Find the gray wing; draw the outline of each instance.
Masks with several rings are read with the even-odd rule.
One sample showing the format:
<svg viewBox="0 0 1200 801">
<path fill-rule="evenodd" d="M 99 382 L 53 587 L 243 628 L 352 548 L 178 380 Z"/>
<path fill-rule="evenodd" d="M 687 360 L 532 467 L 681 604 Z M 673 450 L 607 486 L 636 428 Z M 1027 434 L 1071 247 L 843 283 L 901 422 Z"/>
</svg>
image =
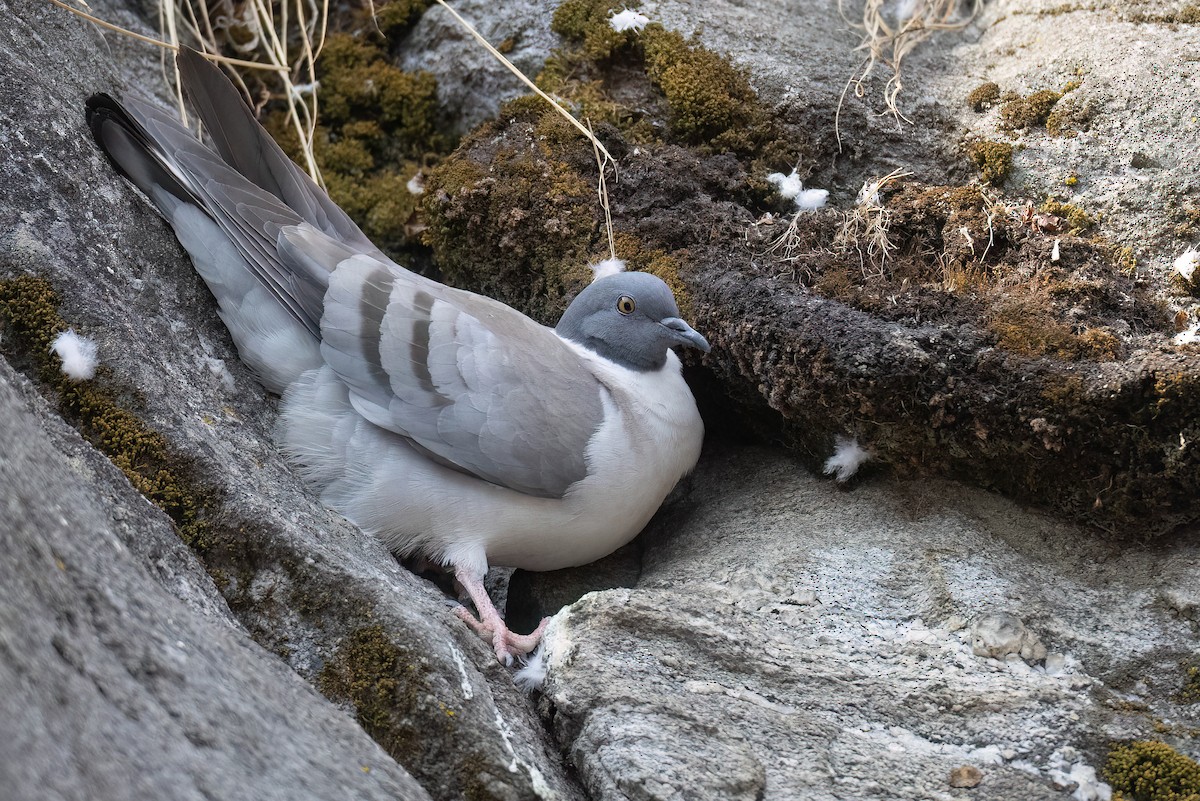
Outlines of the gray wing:
<svg viewBox="0 0 1200 801">
<path fill-rule="evenodd" d="M 586 447 L 603 420 L 602 385 L 585 367 L 576 353 L 551 330 L 494 300 L 434 283 L 377 257 L 360 254 L 340 261 L 330 276 L 321 325 L 323 358 L 350 388 L 352 405 L 370 422 L 408 438 L 438 462 L 500 486 L 538 497 L 557 498 L 587 474 Z M 312 245 L 324 237 L 309 227 L 285 229 L 280 246 L 313 254 Z"/>
<path fill-rule="evenodd" d="M 221 158 L 252 183 L 273 195 L 315 228 L 362 251 L 382 255 L 353 222 L 304 171 L 289 158 L 258 122 L 238 92 L 217 67 L 195 51 L 188 48 L 180 48 L 177 59 L 182 81 L 190 104 L 200 118 Z"/>
</svg>

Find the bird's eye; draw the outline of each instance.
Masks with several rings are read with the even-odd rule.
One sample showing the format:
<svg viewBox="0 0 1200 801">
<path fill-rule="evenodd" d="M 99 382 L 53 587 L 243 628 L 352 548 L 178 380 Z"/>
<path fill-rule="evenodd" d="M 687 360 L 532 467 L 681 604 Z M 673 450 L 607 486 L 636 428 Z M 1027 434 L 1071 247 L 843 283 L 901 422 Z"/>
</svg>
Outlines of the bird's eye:
<svg viewBox="0 0 1200 801">
<path fill-rule="evenodd" d="M 636 305 L 634 299 L 626 294 L 619 297 L 617 304 L 617 310 L 623 315 L 628 315 L 634 312 Z"/>
</svg>

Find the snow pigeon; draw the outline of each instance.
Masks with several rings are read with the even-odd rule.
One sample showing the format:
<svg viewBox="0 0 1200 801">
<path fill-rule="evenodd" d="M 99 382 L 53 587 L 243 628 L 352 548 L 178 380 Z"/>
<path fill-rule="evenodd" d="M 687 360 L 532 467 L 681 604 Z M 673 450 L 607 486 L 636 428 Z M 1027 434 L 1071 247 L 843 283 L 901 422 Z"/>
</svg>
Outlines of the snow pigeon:
<svg viewBox="0 0 1200 801">
<path fill-rule="evenodd" d="M 547 621 L 529 636 L 510 632 L 482 586 L 489 564 L 543 571 L 585 564 L 608 554 L 636 535 L 699 456 L 704 427 L 672 346 L 710 350 L 707 341 L 682 319 L 669 287 L 651 274 L 627 272 L 597 279 L 578 294 L 553 330 L 500 302 L 424 278 L 392 262 L 271 139 L 224 75 L 194 50 L 180 49 L 177 63 L 188 98 L 213 142 L 209 148 L 171 116 L 148 103 L 96 94 L 86 102 L 91 133 L 117 169 L 147 196 L 173 229 L 214 296 L 240 356 L 269 390 L 283 395 L 277 440 L 293 464 L 326 503 L 402 556 L 422 556 L 450 568 L 478 611 L 455 610 L 506 662 L 535 648 Z"/>
</svg>

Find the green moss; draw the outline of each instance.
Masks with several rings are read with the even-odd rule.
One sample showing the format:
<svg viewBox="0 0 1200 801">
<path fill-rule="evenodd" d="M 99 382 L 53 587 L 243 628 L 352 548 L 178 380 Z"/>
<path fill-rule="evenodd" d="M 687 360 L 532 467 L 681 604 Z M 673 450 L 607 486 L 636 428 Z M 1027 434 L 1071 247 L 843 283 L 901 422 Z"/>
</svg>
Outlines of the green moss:
<svg viewBox="0 0 1200 801">
<path fill-rule="evenodd" d="M 1185 676 L 1183 685 L 1176 697 L 1177 702 L 1184 704 L 1200 704 L 1200 664 L 1184 665 L 1184 672 Z"/>
<path fill-rule="evenodd" d="M 1051 198 L 1044 202 L 1039 208 L 1042 213 L 1054 215 L 1066 221 L 1071 235 L 1076 235 L 1093 227 L 1096 221 L 1095 219 L 1077 206 L 1059 201 Z"/>
<path fill-rule="evenodd" d="M 1057 104 L 1047 117 L 1045 121 L 1047 133 L 1051 136 L 1069 138 L 1076 136 L 1080 130 L 1086 130 L 1092 116 L 1090 108 L 1073 100 L 1067 100 Z"/>
<path fill-rule="evenodd" d="M 318 64 L 318 77 L 321 83 L 321 120 L 335 141 L 343 135 L 364 139 L 375 146 L 385 142 L 391 148 L 410 156 L 417 156 L 441 146 L 436 125 L 437 98 L 435 78 L 428 72 L 407 73 L 393 66 L 380 46 L 369 40 L 347 34 L 336 34 L 328 38 Z M 370 135 L 344 130 L 345 126 L 359 121 L 372 121 L 377 126 Z"/>
<path fill-rule="evenodd" d="M 1023 129 L 1044 123 L 1061 97 L 1061 93 L 1051 90 L 1042 90 L 1031 94 L 1025 97 L 1017 97 L 1008 101 L 1001 107 L 1000 114 L 1002 126 L 1008 129 Z"/>
<path fill-rule="evenodd" d="M 1194 4 L 1188 4 L 1178 11 L 1165 14 L 1134 13 L 1129 16 L 1129 21 L 1137 23 L 1182 24 L 1200 24 L 1200 5 Z"/>
<path fill-rule="evenodd" d="M 0 280 L 0 319 L 4 351 L 11 356 L 28 361 L 38 379 L 57 395 L 60 413 L 124 473 L 132 485 L 171 517 L 185 543 L 195 546 L 206 541 L 209 534 L 207 510 L 215 501 L 211 492 L 200 488 L 189 476 L 191 470 L 182 457 L 172 451 L 162 435 L 152 430 L 119 404 L 113 394 L 101 386 L 102 372 L 96 380 L 75 382 L 62 374 L 60 358 L 49 350 L 52 339 L 68 327 L 58 313 L 59 299 L 50 281 L 30 274 Z"/>
<path fill-rule="evenodd" d="M 387 2 L 375 5 L 374 24 L 382 35 L 390 40 L 397 39 L 416 23 L 431 3 L 427 0 L 387 0 Z"/>
<path fill-rule="evenodd" d="M 1006 299 L 996 305 L 986 319 L 986 327 L 996 335 L 998 347 L 1013 353 L 1029 357 L 1052 357 L 1072 361 L 1082 359 L 1098 361 L 1112 361 L 1122 356 L 1121 340 L 1109 331 L 1098 328 L 1089 328 L 1077 334 L 1071 325 L 1059 320 L 1050 302 L 1037 296 L 1026 296 Z"/>
<path fill-rule="evenodd" d="M 555 136 L 545 136 L 547 126 L 558 125 L 549 117 L 542 117 L 537 125 L 522 122 L 506 130 L 508 139 L 498 146 L 489 127 L 475 133 L 456 153 L 429 172 L 424 203 L 429 228 L 424 234 L 447 281 L 515 304 L 542 322 L 552 322 L 561 312 L 564 298 L 588 283 L 587 259 L 598 233 L 596 187 L 558 154 Z M 486 169 L 472 158 L 475 146 L 486 149 Z"/>
<path fill-rule="evenodd" d="M 393 66 L 387 58 L 386 43 L 377 36 L 338 34 L 329 37 L 317 66 L 321 85 L 320 123 L 314 132 L 313 151 L 330 195 L 381 249 L 395 256 L 414 245 L 414 234 L 424 227 L 419 217 L 420 199 L 405 187 L 423 164 L 434 161 L 448 146 L 449 141 L 437 128 L 436 80 L 427 72 L 407 73 Z M 299 163 L 303 163 L 298 138 L 284 111 L 276 110 L 263 123 L 288 154 Z M 399 19 L 414 19 L 427 3 L 394 2 L 380 8 L 381 16 L 390 14 L 388 25 L 395 29 Z"/>
<path fill-rule="evenodd" d="M 634 31 L 616 32 L 609 23 L 611 16 L 625 8 L 637 8 L 641 4 L 636 0 L 627 3 L 623 0 L 566 0 L 556 8 L 551 25 L 552 30 L 567 39 L 579 44 L 585 58 L 596 61 L 608 59 L 618 50 L 634 42 L 638 34 Z"/>
<path fill-rule="evenodd" d="M 1126 246 L 1114 246 L 1110 248 L 1111 261 L 1113 266 L 1118 270 L 1130 276 L 1137 277 L 1137 260 L 1132 247 Z"/>
<path fill-rule="evenodd" d="M 968 146 L 968 156 L 979 171 L 981 179 L 986 183 L 996 186 L 1003 184 L 1011 172 L 1012 164 L 1013 146 L 1007 143 L 991 141 L 977 141 Z"/>
<path fill-rule="evenodd" d="M 435 699 L 433 693 L 410 653 L 396 645 L 381 625 L 368 625 L 355 630 L 349 634 L 319 673 L 317 684 L 323 695 L 332 700 L 349 704 L 354 708 L 357 721 L 375 741 L 402 764 L 412 765 L 414 757 L 420 756 L 430 732 L 426 729 L 431 721 L 442 720 L 448 729 L 455 710 L 442 704 L 443 715 L 424 714 L 419 708 Z"/>
<path fill-rule="evenodd" d="M 1114 789 L 1114 801 L 1200 801 L 1200 765 L 1163 742 L 1152 741 L 1136 741 L 1118 745 L 1111 750 L 1103 771 L 1104 778 Z"/>
<path fill-rule="evenodd" d="M 654 87 L 661 91 L 666 103 L 672 137 L 684 143 L 772 159 L 771 144 L 780 137 L 770 116 L 759 102 L 745 72 L 733 66 L 728 59 L 654 22 L 639 32 L 614 32 L 609 22 L 612 13 L 630 5 L 619 0 L 565 0 L 554 13 L 553 28 L 574 46 L 553 53 L 538 81 L 544 89 L 558 93 L 579 106 L 582 115 L 611 122 L 627 132 L 644 117 L 605 96 L 604 83 L 584 75 L 600 72 L 619 57 L 629 66 L 641 66 Z M 634 141 L 645 140 L 652 127 L 632 135 Z"/>
<path fill-rule="evenodd" d="M 967 95 L 967 104 L 976 112 L 982 112 L 994 106 L 1000 100 L 1000 87 L 994 82 L 987 82 L 982 84 Z"/>
<path fill-rule="evenodd" d="M 1176 221 L 1174 228 L 1175 235 L 1182 238 L 1191 238 L 1200 228 L 1200 207 L 1184 207 L 1176 212 L 1173 216 Z"/>
<path fill-rule="evenodd" d="M 732 65 L 728 60 L 673 31 L 666 30 L 661 25 L 651 24 L 644 29 L 641 40 L 645 55 L 646 74 L 664 94 L 670 108 L 672 129 L 681 139 L 693 143 L 705 141 L 718 142 L 724 138 L 735 144 L 741 129 L 760 124 L 757 95 L 751 87 L 746 73 Z"/>
</svg>

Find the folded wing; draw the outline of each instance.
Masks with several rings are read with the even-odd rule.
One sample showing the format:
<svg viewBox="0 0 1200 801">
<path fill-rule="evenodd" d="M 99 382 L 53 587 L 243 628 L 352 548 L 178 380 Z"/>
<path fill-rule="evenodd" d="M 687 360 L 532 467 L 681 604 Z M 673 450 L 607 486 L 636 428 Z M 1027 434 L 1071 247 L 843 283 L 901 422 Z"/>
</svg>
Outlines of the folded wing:
<svg viewBox="0 0 1200 801">
<path fill-rule="evenodd" d="M 552 331 L 500 302 L 424 279 L 379 257 L 360 254 L 341 260 L 331 272 L 321 322 L 321 356 L 350 388 L 352 405 L 371 423 L 406 437 L 438 463 L 528 495 L 557 499 L 587 474 L 586 447 L 603 421 L 602 384 L 588 371 L 574 351 Z M 282 250 L 321 253 L 324 236 L 307 225 L 283 231 Z"/>
</svg>

